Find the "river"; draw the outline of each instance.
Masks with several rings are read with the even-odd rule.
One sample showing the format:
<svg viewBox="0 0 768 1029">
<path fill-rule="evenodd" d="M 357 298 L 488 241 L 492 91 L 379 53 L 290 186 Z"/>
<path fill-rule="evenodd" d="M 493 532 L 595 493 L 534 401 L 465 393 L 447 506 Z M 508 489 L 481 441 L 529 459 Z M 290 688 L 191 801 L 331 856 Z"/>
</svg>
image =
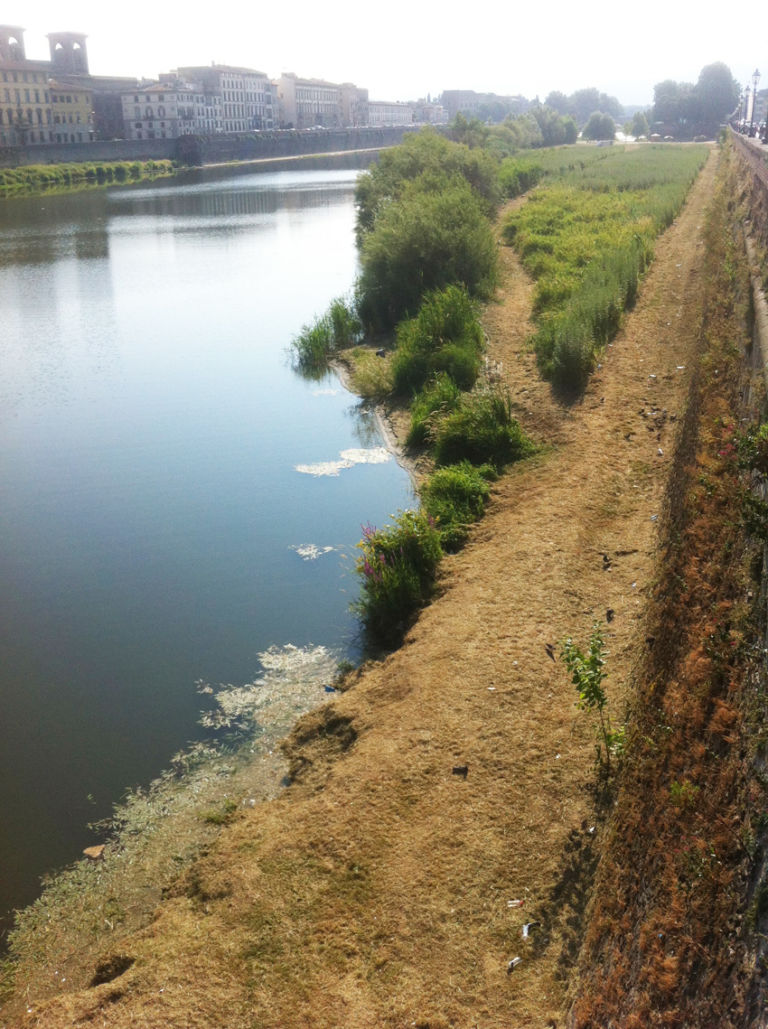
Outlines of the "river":
<svg viewBox="0 0 768 1029">
<path fill-rule="evenodd" d="M 348 292 L 356 274 L 353 194 L 356 171 L 330 170 L 189 177 L 122 189 L 4 201 L 0 209 L 0 674 L 0 811 L 0 914 L 35 898 L 41 874 L 73 861 L 95 839 L 85 826 L 108 815 L 126 789 L 153 779 L 181 746 L 202 736 L 197 682 L 244 684 L 259 672 L 259 655 L 272 646 L 321 644 L 354 661 L 360 654 L 359 625 L 348 609 L 358 590 L 353 560 L 362 522 L 380 523 L 413 500 L 409 478 L 384 449 L 376 423 L 332 375 L 319 382 L 306 382 L 293 371 L 286 351 L 294 334 L 334 297 Z"/>
</svg>

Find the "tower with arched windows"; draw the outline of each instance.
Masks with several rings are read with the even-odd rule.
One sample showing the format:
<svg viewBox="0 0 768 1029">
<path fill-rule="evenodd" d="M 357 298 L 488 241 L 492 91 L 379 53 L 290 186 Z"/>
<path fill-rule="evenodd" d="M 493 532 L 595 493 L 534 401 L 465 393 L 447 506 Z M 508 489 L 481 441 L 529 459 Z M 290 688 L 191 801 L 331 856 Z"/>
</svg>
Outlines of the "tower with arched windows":
<svg viewBox="0 0 768 1029">
<path fill-rule="evenodd" d="M 68 74 L 73 75 L 89 75 L 89 70 L 85 34 L 72 32 L 58 32 L 48 34 L 52 68 L 54 75 Z"/>
<path fill-rule="evenodd" d="M 0 63 L 8 63 L 24 61 L 26 59 L 23 35 L 24 30 L 21 27 L 0 25 Z"/>
</svg>

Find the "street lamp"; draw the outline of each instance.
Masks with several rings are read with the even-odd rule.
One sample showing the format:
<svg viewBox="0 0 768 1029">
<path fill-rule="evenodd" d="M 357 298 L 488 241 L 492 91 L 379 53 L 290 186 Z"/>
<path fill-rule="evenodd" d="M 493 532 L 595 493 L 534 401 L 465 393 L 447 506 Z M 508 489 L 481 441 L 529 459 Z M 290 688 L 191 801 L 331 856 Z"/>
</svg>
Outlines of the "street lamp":
<svg viewBox="0 0 768 1029">
<path fill-rule="evenodd" d="M 752 82 L 753 86 L 752 93 L 752 104 L 750 116 L 750 129 L 749 134 L 751 138 L 754 134 L 754 130 L 753 128 L 755 109 L 757 101 L 757 92 L 760 75 L 759 70 L 755 69 L 752 75 Z"/>
</svg>

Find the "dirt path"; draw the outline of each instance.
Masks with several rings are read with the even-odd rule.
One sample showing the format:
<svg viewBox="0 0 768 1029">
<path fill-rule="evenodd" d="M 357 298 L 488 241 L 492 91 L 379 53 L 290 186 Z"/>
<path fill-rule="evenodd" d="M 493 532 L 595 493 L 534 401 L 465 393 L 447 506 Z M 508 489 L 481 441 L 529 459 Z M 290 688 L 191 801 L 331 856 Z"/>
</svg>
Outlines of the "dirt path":
<svg viewBox="0 0 768 1029">
<path fill-rule="evenodd" d="M 564 410 L 554 402 L 525 349 L 530 288 L 511 251 L 503 250 L 504 286 L 486 316 L 491 358 L 512 389 L 525 427 L 556 446 L 498 482 L 489 511 L 466 550 L 445 562 L 441 595 L 420 618 L 401 650 L 364 673 L 353 688 L 317 715 L 302 749 L 307 771 L 281 798 L 237 820 L 142 934 L 114 943 L 114 952 L 136 960 L 115 980 L 38 1005 L 20 1019 L 20 1025 L 177 1026 L 363 1027 L 400 1026 L 517 1027 L 562 1025 L 570 967 L 602 830 L 590 797 L 594 772 L 591 728 L 574 706 L 575 694 L 561 663 L 553 664 L 544 648 L 570 634 L 585 643 L 594 619 L 606 620 L 608 609 L 609 691 L 620 715 L 623 689 L 643 642 L 644 599 L 654 572 L 657 517 L 695 351 L 702 224 L 718 158 L 713 154 L 679 219 L 659 242 L 637 305 L 578 407 Z M 520 927 L 531 919 L 541 922 L 524 941 Z M 508 962 L 519 955 L 523 961 L 508 975 Z"/>
</svg>

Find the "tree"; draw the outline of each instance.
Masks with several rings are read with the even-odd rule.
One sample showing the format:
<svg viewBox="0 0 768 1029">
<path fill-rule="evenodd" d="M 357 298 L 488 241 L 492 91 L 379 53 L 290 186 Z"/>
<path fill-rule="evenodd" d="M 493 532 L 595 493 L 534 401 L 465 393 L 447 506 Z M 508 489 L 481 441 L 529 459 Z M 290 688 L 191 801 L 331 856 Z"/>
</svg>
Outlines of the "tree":
<svg viewBox="0 0 768 1029">
<path fill-rule="evenodd" d="M 508 117 L 501 125 L 492 128 L 490 144 L 493 150 L 503 156 L 508 155 L 520 149 L 542 146 L 543 142 L 541 130 L 537 121 L 530 112 L 529 113 L 524 115 Z"/>
<path fill-rule="evenodd" d="M 539 126 L 542 136 L 543 145 L 548 146 L 562 145 L 565 141 L 565 130 L 561 116 L 554 110 L 544 105 L 539 104 L 532 107 L 531 112 Z"/>
<path fill-rule="evenodd" d="M 549 93 L 544 102 L 546 106 L 556 111 L 563 116 L 572 114 L 572 105 L 569 98 L 561 92 L 554 91 Z"/>
<path fill-rule="evenodd" d="M 632 120 L 628 124 L 628 134 L 636 137 L 649 135 L 649 126 L 647 118 L 644 112 L 639 111 L 634 114 Z"/>
<path fill-rule="evenodd" d="M 615 138 L 616 128 L 615 124 L 611 116 L 598 111 L 592 114 L 583 130 L 583 138 L 591 140 L 612 140 Z"/>
<path fill-rule="evenodd" d="M 616 120 L 621 118 L 624 112 L 624 108 L 617 98 L 600 92 L 599 99 L 598 109 L 609 115 Z"/>
<path fill-rule="evenodd" d="M 601 110 L 600 103 L 600 95 L 597 89 L 592 88 L 579 90 L 570 95 L 570 100 L 571 110 L 578 125 L 582 126 L 586 124 L 593 112 Z"/>
<path fill-rule="evenodd" d="M 563 118 L 563 122 L 565 133 L 565 144 L 571 144 L 576 143 L 578 136 L 578 127 L 572 116 L 567 116 Z"/>
<path fill-rule="evenodd" d="M 716 134 L 718 127 L 737 107 L 739 96 L 739 86 L 726 65 L 720 62 L 703 67 L 696 85 L 665 80 L 654 87 L 653 121 L 682 138 L 689 138 L 699 133 L 710 135 Z"/>
<path fill-rule="evenodd" d="M 701 70 L 696 87 L 700 110 L 701 127 L 709 130 L 708 134 L 714 134 L 719 127 L 737 107 L 741 88 L 732 75 L 730 69 L 721 61 L 706 66 Z"/>
<path fill-rule="evenodd" d="M 665 80 L 654 87 L 653 121 L 680 138 L 691 138 L 695 133 L 700 117 L 699 99 L 695 86 L 689 83 L 679 83 L 672 80 Z"/>
<path fill-rule="evenodd" d="M 471 148 L 483 147 L 487 141 L 489 130 L 478 118 L 468 119 L 459 111 L 449 127 L 450 138 L 454 141 L 465 145 Z"/>
</svg>

